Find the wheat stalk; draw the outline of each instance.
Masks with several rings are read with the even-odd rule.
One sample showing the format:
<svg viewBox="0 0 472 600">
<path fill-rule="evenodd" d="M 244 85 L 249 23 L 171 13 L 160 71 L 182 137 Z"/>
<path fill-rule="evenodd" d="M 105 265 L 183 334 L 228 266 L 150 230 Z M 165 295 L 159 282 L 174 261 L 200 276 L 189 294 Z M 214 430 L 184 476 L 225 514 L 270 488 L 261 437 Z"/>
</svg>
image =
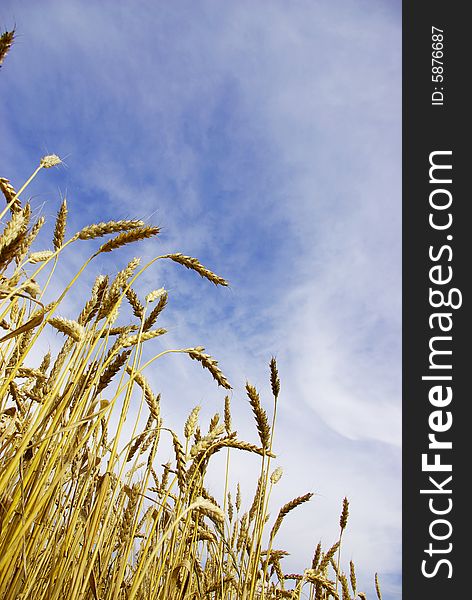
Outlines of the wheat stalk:
<svg viewBox="0 0 472 600">
<path fill-rule="evenodd" d="M 61 317 L 50 317 L 48 320 L 49 324 L 55 328 L 59 331 L 67 335 L 73 339 L 77 342 L 81 342 L 85 336 L 85 331 L 82 325 L 81 325 L 76 321 L 68 319 Z"/>
<path fill-rule="evenodd" d="M 6 203 L 10 206 L 10 210 L 12 214 L 21 210 L 21 203 L 17 196 L 16 192 L 8 179 L 0 177 L 0 189 L 5 197 Z"/>
<path fill-rule="evenodd" d="M 121 220 L 117 221 L 102 222 L 90 225 L 83 228 L 73 236 L 73 239 L 87 240 L 102 237 L 109 234 L 118 233 L 135 229 L 144 226 L 144 222 L 140 220 Z"/>
<path fill-rule="evenodd" d="M 141 227 L 134 227 L 129 231 L 125 231 L 104 244 L 99 248 L 98 253 L 103 253 L 110 252 L 123 246 L 140 240 L 147 239 L 156 235 L 159 233 L 159 227 L 143 226 Z"/>
<path fill-rule="evenodd" d="M 277 533 L 283 521 L 287 514 L 302 504 L 310 500 L 314 493 L 308 493 L 306 494 L 295 498 L 284 505 L 280 510 L 276 520 L 271 530 L 270 535 L 270 539 L 273 539 Z"/>
<path fill-rule="evenodd" d="M 68 211 L 65 197 L 57 214 L 53 236 L 53 244 L 55 251 L 62 247 L 64 240 L 66 228 L 67 217 Z"/>
<path fill-rule="evenodd" d="M 126 369 L 126 371 L 135 382 L 140 386 L 144 393 L 144 397 L 149 408 L 151 416 L 156 422 L 159 421 L 160 414 L 159 401 L 159 397 L 156 397 L 153 393 L 151 387 L 149 383 L 144 376 L 140 372 L 135 370 L 128 366 Z"/>
<path fill-rule="evenodd" d="M 149 330 L 155 323 L 158 317 L 167 305 L 168 297 L 167 291 L 161 295 L 158 302 L 149 315 L 145 320 L 143 326 L 143 331 Z M 144 308 L 143 311 L 144 314 Z"/>
<path fill-rule="evenodd" d="M 136 345 L 141 342 L 156 338 L 167 333 L 167 329 L 160 328 L 160 329 L 149 331 L 143 332 L 139 334 L 124 337 L 124 338 L 119 341 L 119 346 L 124 348 L 128 348 Z"/>
<path fill-rule="evenodd" d="M 49 155 L 47 155 L 41 158 L 40 163 L 40 167 L 48 169 L 58 165 L 62 163 L 62 161 L 57 155 L 53 154 Z"/>
<path fill-rule="evenodd" d="M 264 448 L 268 448 L 270 443 L 270 427 L 268 421 L 267 415 L 261 404 L 259 395 L 255 387 L 246 382 L 246 389 L 250 404 L 252 408 L 256 422 L 257 427 L 262 446 Z"/>
<path fill-rule="evenodd" d="M 41 251 L 35 252 L 30 254 L 28 261 L 32 264 L 33 264 L 46 261 L 53 256 L 53 252 L 49 250 L 45 250 L 47 251 Z"/>
<path fill-rule="evenodd" d="M 15 36 L 15 30 L 10 31 L 5 31 L 0 37 L 0 66 L 3 64 L 4 60 L 10 49 L 13 43 Z"/>
<path fill-rule="evenodd" d="M 380 588 L 379 580 L 378 575 L 379 574 L 375 573 L 375 587 L 378 600 L 382 600 L 382 596 Z"/>
<path fill-rule="evenodd" d="M 141 321 L 144 315 L 144 307 L 141 303 L 136 292 L 130 287 L 127 287 L 125 293 L 126 296 L 133 311 L 133 314 Z"/>
<path fill-rule="evenodd" d="M 357 590 L 357 582 L 354 563 L 351 559 L 350 564 L 350 578 L 351 586 L 354 596 L 356 596 Z"/>
<path fill-rule="evenodd" d="M 164 258 L 168 258 L 182 265 L 191 270 L 193 270 L 216 285 L 228 286 L 229 284 L 226 280 L 220 277 L 205 267 L 195 258 L 188 256 L 186 256 L 180 253 L 173 254 L 169 254 L 162 257 Z"/>
<path fill-rule="evenodd" d="M 226 378 L 221 371 L 218 366 L 218 361 L 209 355 L 204 353 L 205 347 L 196 347 L 185 350 L 191 358 L 201 363 L 202 367 L 210 371 L 210 372 L 219 385 L 227 389 L 231 389 L 231 386 Z"/>
<path fill-rule="evenodd" d="M 196 427 L 198 422 L 198 417 L 201 407 L 198 405 L 193 408 L 188 417 L 185 423 L 184 428 L 184 437 L 188 440 L 192 437 L 195 432 Z"/>
</svg>

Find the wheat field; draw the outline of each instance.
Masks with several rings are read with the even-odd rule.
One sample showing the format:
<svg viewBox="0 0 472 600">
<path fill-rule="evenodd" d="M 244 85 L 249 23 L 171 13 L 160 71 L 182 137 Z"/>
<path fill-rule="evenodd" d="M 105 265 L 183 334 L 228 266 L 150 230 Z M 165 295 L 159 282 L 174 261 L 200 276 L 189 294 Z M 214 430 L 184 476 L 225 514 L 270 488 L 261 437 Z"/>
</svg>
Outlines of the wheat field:
<svg viewBox="0 0 472 600">
<path fill-rule="evenodd" d="M 247 409 L 253 412 L 258 444 L 240 439 L 234 428 L 230 397 L 222 395 L 222 418 L 216 413 L 209 423 L 199 422 L 199 406 L 189 407 L 187 419 L 178 432 L 166 426 L 161 416 L 161 397 L 145 378 L 147 369 L 166 354 L 177 353 L 198 362 L 224 391 L 232 387 L 214 359 L 202 346 L 162 350 L 145 361 L 142 350 L 166 334 L 164 313 L 169 293 L 161 287 L 142 294 L 138 281 L 151 265 L 170 260 L 221 287 L 228 283 L 194 258 L 179 253 L 159 255 L 144 265 L 135 257 L 114 275 L 99 275 L 90 290 L 83 284 L 83 274 L 94 259 L 159 235 L 159 228 L 139 220 L 120 220 L 88 225 L 73 234 L 69 233 L 67 200 L 58 205 L 52 240 L 42 235 L 44 217 L 33 218 L 33 209 L 26 199 L 29 183 L 62 163 L 54 153 L 43 157 L 29 179 L 17 191 L 6 177 L 0 178 L 0 188 L 5 201 L 1 210 L 0 268 L 0 599 L 8 600 L 259 599 L 292 598 L 366 600 L 366 595 L 357 589 L 354 563 L 342 568 L 342 539 L 348 523 L 349 503 L 346 498 L 340 502 L 339 535 L 327 549 L 315 544 L 313 554 L 297 573 L 285 573 L 284 560 L 288 553 L 279 547 L 277 536 L 289 514 L 310 500 L 312 493 L 300 493 L 270 517 L 269 504 L 272 488 L 283 483 L 281 468 L 274 465 L 276 449 L 273 444 L 278 402 L 283 400 L 276 360 L 271 358 L 268 371 L 269 403 L 263 401 L 256 387 L 246 383 Z M 232 487 L 229 470 L 231 453 L 255 454 L 261 463 L 256 491 L 244 490 L 244 482 Z M 56 269 L 64 249 L 81 244 L 90 245 L 90 256 L 59 293 L 53 293 Z M 211 460 L 218 452 L 226 455 L 226 477 L 215 499 L 207 488 L 206 478 Z M 62 348 L 55 354 L 45 350 L 44 335 L 54 330 L 63 336 Z M 5 32 L 0 39 L 0 65 L 11 48 L 15 32 Z M 71 292 L 82 299 L 82 310 L 72 318 L 67 305 Z M 173 460 L 161 465 L 160 444 L 165 442 L 173 448 Z M 130 435 L 124 421 L 134 415 L 137 419 Z M 378 576 L 374 576 L 377 596 L 381 600 Z"/>
</svg>

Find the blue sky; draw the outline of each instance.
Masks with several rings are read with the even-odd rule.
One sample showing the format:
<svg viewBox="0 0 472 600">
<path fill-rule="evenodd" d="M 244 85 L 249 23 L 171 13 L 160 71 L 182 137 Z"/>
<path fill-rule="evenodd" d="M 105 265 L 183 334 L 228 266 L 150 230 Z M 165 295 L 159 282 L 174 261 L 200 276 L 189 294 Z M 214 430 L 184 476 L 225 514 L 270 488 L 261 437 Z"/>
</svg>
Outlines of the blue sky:
<svg viewBox="0 0 472 600">
<path fill-rule="evenodd" d="M 168 346 L 185 347 L 202 344 L 217 358 L 234 387 L 233 405 L 242 437 L 255 436 L 242 389 L 247 378 L 259 387 L 267 399 L 267 364 L 272 353 L 278 357 L 283 389 L 278 430 L 278 455 L 285 474 L 274 495 L 274 507 L 308 490 L 318 492 L 310 504 L 293 514 L 280 534 L 294 570 L 305 568 L 320 537 L 329 546 L 336 538 L 342 496 L 351 498 L 351 514 L 344 554 L 355 560 L 364 589 L 373 597 L 372 574 L 379 571 L 386 600 L 400 599 L 401 533 L 401 354 L 401 2 L 356 0 L 184 2 L 119 1 L 83 2 L 73 1 L 5 1 L 0 6 L 0 24 L 4 29 L 16 24 L 19 38 L 0 75 L 0 173 L 17 185 L 26 179 L 42 154 L 53 152 L 65 157 L 65 167 L 43 174 L 30 191 L 34 208 L 52 220 L 62 195 L 67 194 L 73 227 L 111 218 L 144 218 L 163 227 L 160 239 L 132 251 L 147 257 L 174 250 L 195 256 L 231 282 L 230 289 L 217 289 L 175 265 L 161 265 L 145 277 L 149 289 L 164 285 L 171 293 L 166 319 Z M 148 374 L 162 394 L 167 418 L 176 423 L 199 401 L 208 416 L 221 408 L 222 396 L 199 366 L 178 356 Z M 117 270 L 129 256 L 125 252 L 91 268 Z M 62 278 L 82 259 L 80 252 L 64 257 Z M 246 477 L 246 463 L 235 459 L 234 476 Z"/>
</svg>

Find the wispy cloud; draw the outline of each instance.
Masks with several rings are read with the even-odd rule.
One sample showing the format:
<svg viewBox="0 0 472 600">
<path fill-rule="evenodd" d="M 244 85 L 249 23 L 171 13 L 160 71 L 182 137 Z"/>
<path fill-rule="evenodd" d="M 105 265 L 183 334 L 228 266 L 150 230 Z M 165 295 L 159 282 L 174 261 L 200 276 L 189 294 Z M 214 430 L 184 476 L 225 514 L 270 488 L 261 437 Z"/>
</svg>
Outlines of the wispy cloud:
<svg viewBox="0 0 472 600">
<path fill-rule="evenodd" d="M 143 245 L 145 256 L 176 249 L 195 256 L 232 281 L 231 290 L 215 289 L 173 265 L 155 266 L 144 280 L 152 287 L 163 284 L 172 292 L 166 324 L 170 324 L 170 345 L 203 344 L 213 353 L 236 386 L 233 404 L 244 402 L 243 385 L 247 377 L 264 389 L 267 359 L 276 352 L 284 384 L 277 442 L 286 473 L 274 497 L 275 503 L 311 488 L 320 494 L 281 531 L 295 569 L 306 563 L 320 536 L 327 543 L 335 539 L 342 495 L 352 498 L 351 522 L 345 553 L 362 565 L 362 582 L 376 570 L 382 572 L 386 599 L 399 598 L 400 540 L 400 29 L 399 3 L 386 1 L 246 2 L 155 3 L 149 2 L 3 2 L 0 17 L 5 26 L 16 21 L 20 38 L 2 72 L 3 100 L 0 116 L 2 173 L 19 182 L 27 176 L 40 152 L 53 151 L 67 156 L 68 168 L 38 182 L 33 191 L 49 216 L 57 211 L 57 185 L 68 194 L 77 225 L 113 217 L 148 217 L 164 227 L 158 245 Z M 198 365 L 170 356 L 151 376 L 169 403 L 167 416 L 177 422 L 196 402 L 207 401 L 207 413 L 220 409 L 220 395 Z M 241 412 L 241 434 L 251 436 L 249 416 Z M 235 460 L 235 476 L 246 477 L 240 462 Z M 118 257 L 100 266 L 120 267 Z"/>
</svg>

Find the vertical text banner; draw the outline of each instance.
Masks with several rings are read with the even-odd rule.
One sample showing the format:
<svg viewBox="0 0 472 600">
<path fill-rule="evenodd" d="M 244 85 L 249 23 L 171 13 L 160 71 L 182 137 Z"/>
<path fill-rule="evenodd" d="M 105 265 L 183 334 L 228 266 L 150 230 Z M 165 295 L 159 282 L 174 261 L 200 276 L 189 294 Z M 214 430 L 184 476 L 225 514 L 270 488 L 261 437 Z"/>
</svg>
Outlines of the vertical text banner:
<svg viewBox="0 0 472 600">
<path fill-rule="evenodd" d="M 472 436 L 470 413 L 471 396 L 466 377 L 472 373 L 471 328 L 472 228 L 472 164 L 471 107 L 467 91 L 470 87 L 471 25 L 466 15 L 467 3 L 421 0 L 403 3 L 403 599 L 408 600 L 439 600 L 462 597 L 470 587 L 466 580 L 471 572 L 465 548 L 472 530 L 466 482 L 470 479 Z"/>
</svg>

